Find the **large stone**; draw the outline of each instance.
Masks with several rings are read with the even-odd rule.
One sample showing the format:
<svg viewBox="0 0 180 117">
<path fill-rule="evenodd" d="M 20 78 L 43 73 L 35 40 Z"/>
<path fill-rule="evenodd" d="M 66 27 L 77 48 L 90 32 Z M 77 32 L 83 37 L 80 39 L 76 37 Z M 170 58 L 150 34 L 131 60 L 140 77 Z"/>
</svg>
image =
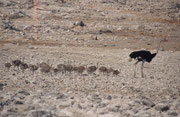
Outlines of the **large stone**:
<svg viewBox="0 0 180 117">
<path fill-rule="evenodd" d="M 178 113 L 176 112 L 168 112 L 168 114 L 170 117 L 174 117 L 178 116 Z"/>
<path fill-rule="evenodd" d="M 149 98 L 145 97 L 140 97 L 140 99 L 136 99 L 135 102 L 146 106 L 149 107 L 154 107 L 155 105 Z"/>
<path fill-rule="evenodd" d="M 52 113 L 47 111 L 41 110 L 36 110 L 38 111 L 33 111 L 30 115 L 30 117 L 53 117 Z"/>
<path fill-rule="evenodd" d="M 156 103 L 155 109 L 158 111 L 164 112 L 169 110 L 170 109 L 170 105 L 165 103 L 158 103 L 157 105 Z"/>
<path fill-rule="evenodd" d="M 147 98 L 144 98 L 141 100 L 143 105 L 150 107 L 154 107 L 155 105 L 151 100 Z"/>
<path fill-rule="evenodd" d="M 26 96 L 27 96 L 31 94 L 26 91 L 22 90 L 22 91 L 17 92 Z"/>
</svg>

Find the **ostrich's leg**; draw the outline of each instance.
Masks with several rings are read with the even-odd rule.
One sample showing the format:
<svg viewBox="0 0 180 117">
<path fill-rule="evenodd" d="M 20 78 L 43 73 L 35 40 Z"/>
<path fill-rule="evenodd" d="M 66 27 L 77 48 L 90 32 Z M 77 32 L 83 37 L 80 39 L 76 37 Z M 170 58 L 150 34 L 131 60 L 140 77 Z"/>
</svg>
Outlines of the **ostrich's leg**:
<svg viewBox="0 0 180 117">
<path fill-rule="evenodd" d="M 141 69 L 141 73 L 142 79 L 144 77 L 143 72 L 144 62 L 146 61 L 142 61 Z"/>
<path fill-rule="evenodd" d="M 136 67 L 137 63 L 141 62 L 139 61 L 138 61 L 133 65 L 135 65 L 134 70 L 134 79 L 136 75 Z"/>
</svg>

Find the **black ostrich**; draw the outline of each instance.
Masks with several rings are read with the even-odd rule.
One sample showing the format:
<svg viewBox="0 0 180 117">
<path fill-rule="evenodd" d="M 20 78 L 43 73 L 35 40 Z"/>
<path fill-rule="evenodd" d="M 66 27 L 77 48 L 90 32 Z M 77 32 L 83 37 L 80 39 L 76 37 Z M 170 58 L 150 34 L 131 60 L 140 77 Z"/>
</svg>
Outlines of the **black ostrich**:
<svg viewBox="0 0 180 117">
<path fill-rule="evenodd" d="M 132 52 L 129 56 L 130 58 L 129 62 L 130 61 L 133 59 L 137 60 L 137 62 L 133 65 L 135 65 L 134 74 L 134 78 L 136 75 L 136 67 L 137 63 L 142 62 L 141 69 L 141 76 L 144 77 L 143 72 L 144 63 L 146 62 L 150 63 L 154 57 L 158 54 L 160 47 L 161 42 L 165 40 L 161 40 L 158 45 L 157 52 L 152 54 L 151 53 L 150 51 L 144 50 L 136 51 Z"/>
</svg>

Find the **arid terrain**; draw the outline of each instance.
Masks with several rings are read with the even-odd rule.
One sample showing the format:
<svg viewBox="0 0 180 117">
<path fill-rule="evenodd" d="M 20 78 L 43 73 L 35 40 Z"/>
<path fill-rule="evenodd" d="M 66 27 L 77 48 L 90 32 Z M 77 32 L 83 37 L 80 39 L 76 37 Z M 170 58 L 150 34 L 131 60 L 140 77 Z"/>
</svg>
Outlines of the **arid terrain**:
<svg viewBox="0 0 180 117">
<path fill-rule="evenodd" d="M 0 96 L 0 117 L 176 117 L 180 116 L 180 4 L 179 0 L 109 0 L 40 0 L 37 4 L 37 20 L 36 20 L 33 0 L 1 0 L 0 3 Z M 145 63 L 144 72 L 144 78 L 141 77 L 141 64 L 139 63 L 136 70 L 136 77 L 134 77 L 134 65 L 135 61 L 129 62 L 129 54 L 133 51 L 145 49 L 155 53 L 160 40 L 166 40 L 161 43 L 160 51 L 150 63 Z"/>
</svg>

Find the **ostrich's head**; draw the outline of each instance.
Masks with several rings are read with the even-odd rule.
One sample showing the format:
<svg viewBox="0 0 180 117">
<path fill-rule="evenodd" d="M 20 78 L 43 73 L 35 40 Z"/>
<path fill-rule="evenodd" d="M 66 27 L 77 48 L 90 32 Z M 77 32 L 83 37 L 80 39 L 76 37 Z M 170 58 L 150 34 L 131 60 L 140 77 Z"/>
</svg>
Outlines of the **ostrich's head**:
<svg viewBox="0 0 180 117">
<path fill-rule="evenodd" d="M 157 48 L 157 52 L 155 53 L 158 53 L 160 49 L 162 41 L 163 42 L 168 42 L 168 40 L 166 38 L 161 40 L 160 41 Z"/>
</svg>

